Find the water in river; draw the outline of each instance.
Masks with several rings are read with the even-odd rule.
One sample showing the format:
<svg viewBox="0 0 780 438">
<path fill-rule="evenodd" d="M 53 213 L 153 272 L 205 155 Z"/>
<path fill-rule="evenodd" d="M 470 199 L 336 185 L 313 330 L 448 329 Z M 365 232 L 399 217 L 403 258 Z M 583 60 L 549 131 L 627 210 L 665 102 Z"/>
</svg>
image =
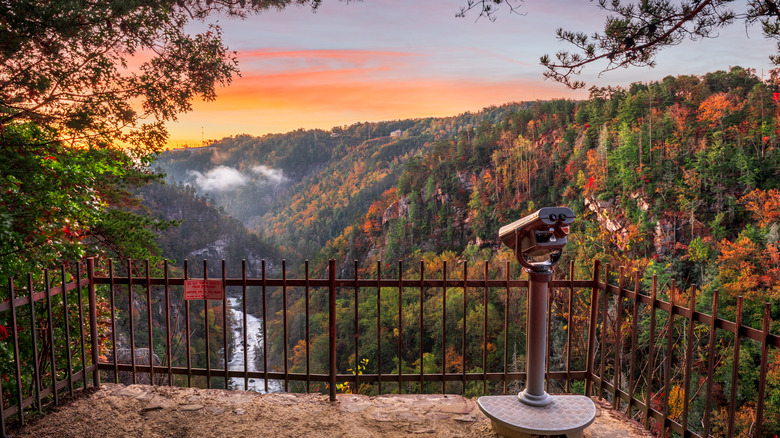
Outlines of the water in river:
<svg viewBox="0 0 780 438">
<path fill-rule="evenodd" d="M 247 341 L 247 371 L 262 371 L 262 350 L 264 340 L 262 336 L 263 320 L 247 312 L 246 317 Z M 242 311 L 241 298 L 228 298 L 228 302 L 232 311 L 233 327 L 233 345 L 231 349 L 231 354 L 228 366 L 230 370 L 244 371 L 243 321 L 244 315 Z M 265 392 L 265 384 L 263 378 L 250 378 L 245 389 L 245 379 L 241 377 L 232 377 L 230 385 L 232 389 L 241 390 L 247 389 L 258 392 Z M 268 392 L 280 392 L 282 388 L 278 381 L 269 380 Z"/>
</svg>

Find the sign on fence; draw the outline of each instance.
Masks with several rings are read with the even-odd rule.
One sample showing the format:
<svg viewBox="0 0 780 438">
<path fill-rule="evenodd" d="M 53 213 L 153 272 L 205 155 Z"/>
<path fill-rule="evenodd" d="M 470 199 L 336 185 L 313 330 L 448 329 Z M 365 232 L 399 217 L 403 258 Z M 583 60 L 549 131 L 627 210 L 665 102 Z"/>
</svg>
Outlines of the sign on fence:
<svg viewBox="0 0 780 438">
<path fill-rule="evenodd" d="M 185 294 L 184 298 L 187 300 L 201 300 L 205 299 L 218 300 L 223 300 L 223 293 L 222 280 L 218 279 L 191 279 L 184 282 Z"/>
</svg>

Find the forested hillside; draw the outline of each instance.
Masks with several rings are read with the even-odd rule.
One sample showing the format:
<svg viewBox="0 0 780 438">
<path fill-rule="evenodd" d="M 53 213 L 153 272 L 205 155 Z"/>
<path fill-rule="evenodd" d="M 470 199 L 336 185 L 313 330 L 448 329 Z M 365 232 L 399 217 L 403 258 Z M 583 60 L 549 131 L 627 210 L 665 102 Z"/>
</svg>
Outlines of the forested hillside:
<svg viewBox="0 0 780 438">
<path fill-rule="evenodd" d="M 436 140 L 484 122 L 492 124 L 501 121 L 506 115 L 521 108 L 517 103 L 453 117 L 357 124 L 334 128 L 329 131 L 316 130 L 267 135 L 261 138 L 244 135 L 219 140 L 206 147 L 167 151 L 155 164 L 168 175 L 168 181 L 186 183 L 196 188 L 199 194 L 208 194 L 229 214 L 280 247 L 285 257 L 295 265 L 307 257 L 311 258 L 330 240 L 361 218 L 374 200 L 378 199 L 386 190 L 396 185 L 408 159 L 421 154 Z"/>
<path fill-rule="evenodd" d="M 274 246 L 265 242 L 255 234 L 249 233 L 241 222 L 228 216 L 222 208 L 216 207 L 210 199 L 197 195 L 193 187 L 180 185 L 153 183 L 138 189 L 136 194 L 153 217 L 177 221 L 177 226 L 170 227 L 160 232 L 156 240 L 164 256 L 172 262 L 172 267 L 176 270 L 182 269 L 184 260 L 189 259 L 189 272 L 191 276 L 201 276 L 203 271 L 202 259 L 210 260 L 209 277 L 221 277 L 221 267 L 219 262 L 224 259 L 230 276 L 241 277 L 241 260 L 247 261 L 248 275 L 260 275 L 261 259 L 268 259 L 272 273 L 281 256 Z"/>
<path fill-rule="evenodd" d="M 299 131 L 256 138 L 244 135 L 218 141 L 207 147 L 169 151 L 157 163 L 171 180 L 188 182 L 275 245 L 294 268 L 304 258 L 315 259 L 321 268 L 326 258 L 337 258 L 342 273 L 351 273 L 353 260 L 370 270 L 377 260 L 391 261 L 450 251 L 472 261 L 482 261 L 503 250 L 495 235 L 499 227 L 546 205 L 569 205 L 578 215 L 566 255 L 578 261 L 578 269 L 585 270 L 595 258 L 677 280 L 684 290 L 694 284 L 725 290 L 730 304 L 737 293 L 750 297 L 752 302 L 774 301 L 780 293 L 779 224 L 780 153 L 778 147 L 780 93 L 775 73 L 764 82 L 752 71 L 737 67 L 701 76 L 668 77 L 649 84 L 637 83 L 628 88 L 593 88 L 586 102 L 558 101 L 503 106 L 450 118 L 356 124 L 327 131 Z M 209 186 L 208 173 L 221 165 L 234 170 L 240 177 L 233 186 Z"/>
<path fill-rule="evenodd" d="M 538 103 L 529 108 L 506 114 L 499 123 L 484 122 L 435 141 L 428 149 L 407 160 L 396 184 L 373 202 L 360 221 L 348 228 L 323 250 L 323 258 L 335 257 L 346 267 L 353 258 L 370 268 L 377 259 L 392 260 L 428 252 L 452 251 L 471 261 L 481 261 L 502 250 L 497 237 L 497 228 L 547 205 L 568 205 L 579 215 L 566 254 L 576 259 L 584 271 L 594 258 L 643 270 L 646 276 L 657 273 L 667 280 L 674 277 L 684 289 L 694 284 L 725 290 L 729 304 L 741 293 L 759 305 L 765 301 L 776 302 L 780 291 L 780 223 L 780 152 L 777 147 L 780 97 L 775 76 L 764 82 L 751 71 L 737 67 L 727 72 L 716 72 L 701 76 L 668 77 L 649 84 L 634 84 L 628 89 L 593 89 L 587 102 L 556 101 Z M 780 317 L 780 304 L 773 309 Z"/>
</svg>

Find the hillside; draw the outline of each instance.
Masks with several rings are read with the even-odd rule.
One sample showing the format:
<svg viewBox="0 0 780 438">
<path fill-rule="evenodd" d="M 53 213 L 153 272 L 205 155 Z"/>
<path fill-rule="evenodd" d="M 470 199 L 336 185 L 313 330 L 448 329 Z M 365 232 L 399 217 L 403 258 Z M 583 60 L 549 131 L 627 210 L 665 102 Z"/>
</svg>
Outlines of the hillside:
<svg viewBox="0 0 780 438">
<path fill-rule="evenodd" d="M 169 182 L 190 184 L 201 195 L 208 195 L 231 216 L 240 220 L 249 228 L 280 247 L 285 256 L 296 265 L 306 257 L 313 257 L 326 243 L 363 216 L 373 201 L 385 191 L 397 184 L 407 160 L 424 152 L 438 138 L 447 137 L 481 123 L 498 123 L 509 113 L 529 104 L 511 104 L 453 117 L 357 124 L 334 128 L 329 131 L 316 130 L 267 135 L 261 138 L 244 135 L 219 140 L 206 147 L 167 151 L 156 163 L 160 170 L 167 173 Z"/>
<path fill-rule="evenodd" d="M 222 208 L 216 207 L 210 199 L 197 195 L 193 187 L 181 185 L 153 183 L 140 188 L 136 194 L 153 217 L 177 221 L 178 225 L 163 230 L 156 239 L 164 257 L 170 260 L 174 269 L 182 269 L 184 260 L 189 259 L 189 272 L 192 277 L 202 275 L 203 269 L 202 260 L 209 260 L 209 277 L 221 277 L 220 261 L 225 259 L 229 276 L 241 277 L 241 261 L 246 259 L 248 275 L 260 275 L 262 258 L 268 260 L 267 268 L 273 272 L 280 262 L 281 256 L 277 249 L 246 229 L 241 222 L 228 216 Z"/>
<path fill-rule="evenodd" d="M 566 256 L 578 260 L 577 270 L 587 270 L 593 258 L 644 270 L 645 276 L 662 272 L 664 281 L 675 277 L 683 289 L 695 284 L 728 290 L 731 304 L 739 292 L 760 301 L 776 299 L 780 292 L 777 255 L 780 154 L 777 147 L 778 111 L 777 77 L 762 82 L 752 71 L 738 67 L 701 76 L 667 77 L 660 81 L 623 88 L 591 89 L 590 99 L 582 102 L 560 101 L 507 105 L 457 117 L 358 124 L 326 131 L 300 131 L 257 138 L 245 135 L 224 139 L 202 148 L 166 152 L 157 163 L 172 181 L 187 182 L 277 247 L 294 269 L 305 258 L 313 259 L 320 269 L 327 258 L 337 258 L 342 273 L 349 274 L 356 259 L 362 269 L 373 269 L 377 260 L 387 261 L 452 251 L 475 263 L 503 251 L 496 238 L 496 229 L 544 205 L 568 205 L 579 215 Z"/>
<path fill-rule="evenodd" d="M 560 101 L 540 103 L 507 115 L 500 123 L 485 123 L 436 140 L 427 150 L 406 161 L 398 183 L 373 202 L 362 219 L 323 249 L 323 258 L 335 257 L 347 266 L 353 258 L 370 268 L 377 259 L 389 260 L 450 250 L 472 261 L 481 261 L 502 250 L 496 234 L 499 227 L 546 205 L 568 205 L 579 215 L 566 255 L 579 260 L 578 269 L 586 269 L 594 258 L 643 270 L 646 277 L 655 272 L 676 280 L 683 290 L 695 284 L 726 290 L 729 304 L 741 293 L 757 302 L 776 301 L 780 293 L 778 246 L 780 209 L 780 153 L 777 146 L 780 95 L 774 77 L 763 83 L 753 72 L 737 67 L 728 72 L 713 72 L 702 77 L 681 76 L 647 84 L 634 84 L 628 89 L 592 89 L 590 98 L 583 102 Z"/>
</svg>

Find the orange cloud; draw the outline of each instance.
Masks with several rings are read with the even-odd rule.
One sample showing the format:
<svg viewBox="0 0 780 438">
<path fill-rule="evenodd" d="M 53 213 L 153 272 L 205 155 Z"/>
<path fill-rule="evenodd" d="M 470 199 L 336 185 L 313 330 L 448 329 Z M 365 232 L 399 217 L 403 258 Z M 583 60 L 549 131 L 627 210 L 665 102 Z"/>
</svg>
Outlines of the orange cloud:
<svg viewBox="0 0 780 438">
<path fill-rule="evenodd" d="M 250 59 L 257 58 L 261 59 L 280 58 L 302 58 L 309 59 L 313 58 L 336 59 L 342 60 L 347 59 L 367 61 L 383 57 L 400 58 L 421 55 L 407 52 L 389 51 L 344 50 L 269 50 L 260 49 L 251 51 L 242 51 L 240 55 L 240 59 Z"/>
<path fill-rule="evenodd" d="M 201 126 L 206 139 L 218 138 L 243 133 L 258 135 L 273 132 L 284 132 L 300 128 L 319 128 L 324 129 L 356 122 L 452 115 L 506 102 L 561 97 L 561 87 L 551 83 L 539 83 L 538 79 L 525 80 L 497 79 L 488 77 L 434 76 L 426 71 L 425 55 L 395 52 L 342 51 L 326 50 L 322 51 L 256 51 L 244 54 L 241 58 L 270 59 L 282 61 L 265 69 L 247 71 L 229 87 L 221 89 L 215 102 L 195 103 L 193 112 L 180 117 L 179 123 L 169 125 L 173 145 L 198 144 L 201 139 Z M 585 97 L 584 92 L 565 97 Z"/>
</svg>

